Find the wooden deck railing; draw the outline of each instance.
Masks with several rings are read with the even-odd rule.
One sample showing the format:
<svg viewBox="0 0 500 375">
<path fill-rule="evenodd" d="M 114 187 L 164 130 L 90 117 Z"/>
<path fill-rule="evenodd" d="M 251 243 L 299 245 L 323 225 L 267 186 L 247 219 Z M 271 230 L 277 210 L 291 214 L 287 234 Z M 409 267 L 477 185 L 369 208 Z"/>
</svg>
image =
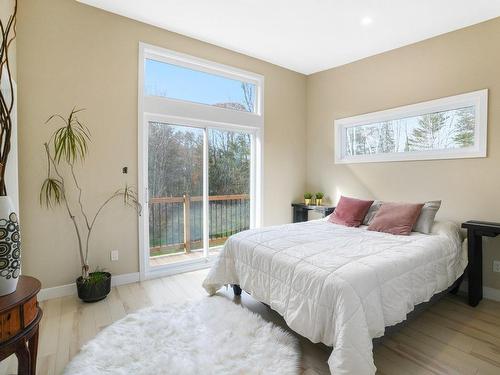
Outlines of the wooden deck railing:
<svg viewBox="0 0 500 375">
<path fill-rule="evenodd" d="M 149 216 L 150 252 L 151 256 L 184 252 L 188 253 L 192 250 L 201 249 L 203 245 L 203 196 L 191 196 L 187 195 L 180 197 L 165 197 L 151 198 L 149 202 Z M 250 212 L 250 202 L 248 194 L 239 194 L 237 195 L 219 195 L 209 196 L 209 241 L 211 246 L 224 243 L 230 235 L 249 228 Z"/>
</svg>

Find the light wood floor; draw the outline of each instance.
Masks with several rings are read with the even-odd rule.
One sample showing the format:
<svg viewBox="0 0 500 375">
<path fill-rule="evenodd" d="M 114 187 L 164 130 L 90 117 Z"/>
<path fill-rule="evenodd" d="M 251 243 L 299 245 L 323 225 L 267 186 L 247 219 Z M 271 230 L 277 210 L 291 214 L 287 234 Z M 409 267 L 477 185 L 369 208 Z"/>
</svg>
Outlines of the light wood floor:
<svg viewBox="0 0 500 375">
<path fill-rule="evenodd" d="M 380 374 L 394 375 L 409 374 L 500 374 L 500 303 L 483 300 L 477 308 L 470 308 L 462 297 L 449 296 L 430 307 L 396 332 L 384 337 L 382 342 L 376 344 L 374 350 L 375 363 Z M 207 271 L 205 270 L 116 287 L 105 300 L 92 304 L 81 303 L 76 296 L 54 299 L 43 302 L 44 317 L 41 324 L 37 374 L 60 374 L 66 364 L 78 351 L 81 345 L 96 335 L 98 331 L 129 313 L 145 306 L 179 302 L 188 299 L 201 298 L 206 296 L 200 285 Z M 331 350 L 323 345 L 310 343 L 307 339 L 301 338 L 303 375 L 330 374 L 326 363 Z M 241 299 L 234 299 L 235 303 L 239 303 L 284 327 L 283 319 L 276 313 L 244 294 Z M 15 357 L 11 357 L 0 364 L 0 375 L 16 373 L 17 363 Z M 233 301 L 233 290 L 224 290 L 220 294 Z"/>
</svg>

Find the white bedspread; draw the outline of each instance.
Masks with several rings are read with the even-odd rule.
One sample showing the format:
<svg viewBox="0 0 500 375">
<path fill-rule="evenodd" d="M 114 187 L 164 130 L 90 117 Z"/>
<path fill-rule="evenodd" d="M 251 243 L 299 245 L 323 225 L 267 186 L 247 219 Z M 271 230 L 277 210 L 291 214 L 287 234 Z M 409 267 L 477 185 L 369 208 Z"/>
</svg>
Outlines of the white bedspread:
<svg viewBox="0 0 500 375">
<path fill-rule="evenodd" d="M 435 223 L 432 235 L 413 233 L 409 236 L 399 236 L 369 231 L 364 228 L 350 228 L 333 224 L 322 219 L 303 223 L 283 225 L 245 231 L 232 236 L 228 240 L 203 284 L 209 294 L 213 294 L 224 284 L 238 284 L 258 300 L 265 303 L 282 315 L 290 328 L 314 342 L 321 342 L 334 348 L 328 362 L 332 374 L 375 374 L 375 369 L 372 352 L 372 339 L 383 335 L 385 327 L 401 322 L 415 305 L 429 300 L 433 295 L 448 288 L 464 271 L 467 261 L 462 252 L 459 227 L 452 223 Z"/>
</svg>

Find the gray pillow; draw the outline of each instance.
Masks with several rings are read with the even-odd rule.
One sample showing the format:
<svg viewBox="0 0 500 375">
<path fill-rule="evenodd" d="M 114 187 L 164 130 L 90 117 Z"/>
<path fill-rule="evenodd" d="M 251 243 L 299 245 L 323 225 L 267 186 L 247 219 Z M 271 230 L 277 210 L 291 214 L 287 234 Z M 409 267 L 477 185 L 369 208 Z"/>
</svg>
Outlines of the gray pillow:
<svg viewBox="0 0 500 375">
<path fill-rule="evenodd" d="M 436 214 L 439 209 L 441 204 L 441 200 L 436 201 L 427 201 L 422 208 L 421 212 L 414 226 L 413 227 L 412 231 L 419 232 L 425 234 L 430 234 L 433 226 Z"/>
<path fill-rule="evenodd" d="M 378 200 L 375 200 L 372 204 L 364 218 L 364 219 L 362 223 L 364 225 L 369 225 L 373 219 L 377 212 L 381 206 L 383 202 Z"/>
</svg>

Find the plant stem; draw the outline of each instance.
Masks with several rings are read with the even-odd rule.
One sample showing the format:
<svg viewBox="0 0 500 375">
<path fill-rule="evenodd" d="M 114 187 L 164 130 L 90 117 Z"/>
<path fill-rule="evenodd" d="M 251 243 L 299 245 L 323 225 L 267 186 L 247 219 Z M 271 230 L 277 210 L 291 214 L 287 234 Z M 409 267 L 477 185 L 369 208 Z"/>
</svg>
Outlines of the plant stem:
<svg viewBox="0 0 500 375">
<path fill-rule="evenodd" d="M 90 237 L 95 223 L 97 218 L 105 206 L 110 203 L 113 199 L 121 195 L 118 190 L 111 196 L 101 204 L 101 205 L 94 216 L 88 230 L 86 242 L 85 261 L 86 263 L 88 258 L 89 245 Z"/>
<path fill-rule="evenodd" d="M 73 163 L 68 163 L 70 166 L 70 168 L 74 183 L 78 190 L 78 202 L 82 215 L 84 218 L 87 228 L 88 232 L 92 228 L 90 227 L 88 218 L 83 206 L 82 201 L 82 190 L 79 184 L 76 176 L 74 171 L 74 167 Z"/>
<path fill-rule="evenodd" d="M 69 206 L 68 202 L 66 198 L 66 193 L 64 179 L 62 175 L 59 172 L 56 164 L 50 153 L 49 147 L 47 143 L 44 143 L 45 148 L 47 156 L 51 163 L 55 172 L 61 181 L 63 198 L 65 205 L 67 211 L 69 216 L 73 223 L 78 240 L 79 252 L 82 270 L 82 274 L 83 278 L 88 278 L 88 270 L 89 268 L 86 259 L 83 254 L 82 241 L 80 231 L 76 219 L 71 210 Z"/>
</svg>

